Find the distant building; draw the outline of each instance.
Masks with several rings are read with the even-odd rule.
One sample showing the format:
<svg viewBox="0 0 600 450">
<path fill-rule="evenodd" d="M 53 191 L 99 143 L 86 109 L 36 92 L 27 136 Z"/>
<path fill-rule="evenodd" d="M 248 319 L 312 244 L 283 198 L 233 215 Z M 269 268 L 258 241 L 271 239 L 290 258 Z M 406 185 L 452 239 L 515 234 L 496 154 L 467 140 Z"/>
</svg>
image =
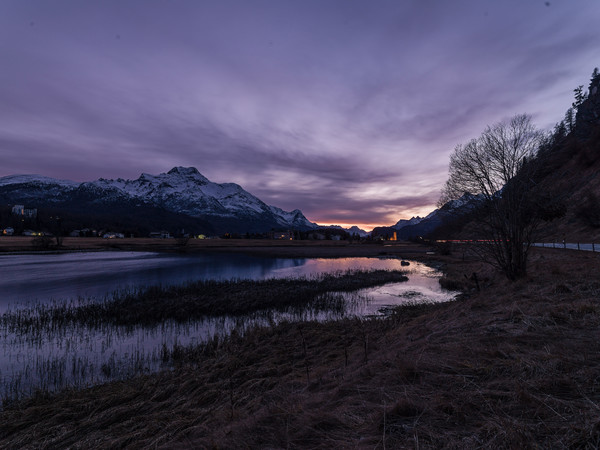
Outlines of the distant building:
<svg viewBox="0 0 600 450">
<path fill-rule="evenodd" d="M 2 235 L 7 236 L 12 236 L 14 233 L 14 229 L 12 227 L 8 227 L 4 229 L 3 229 L 1 233 Z"/>
<path fill-rule="evenodd" d="M 21 216 L 29 218 L 36 218 L 37 216 L 37 209 L 33 208 L 25 208 L 24 205 L 14 205 L 12 209 L 12 214 L 14 215 Z"/>
<path fill-rule="evenodd" d="M 293 233 L 290 231 L 273 231 L 269 233 L 269 237 L 272 239 L 279 240 L 293 240 Z"/>
<path fill-rule="evenodd" d="M 122 239 L 125 237 L 123 233 L 117 233 L 109 232 L 111 233 L 106 233 L 101 236 L 105 239 Z"/>
<path fill-rule="evenodd" d="M 162 230 L 164 231 L 152 232 L 149 235 L 150 238 L 157 238 L 166 239 L 171 238 L 170 232 Z"/>
<path fill-rule="evenodd" d="M 397 241 L 397 233 L 398 232 L 394 231 L 392 237 L 391 236 L 390 241 Z"/>
<path fill-rule="evenodd" d="M 22 234 L 24 236 L 42 236 L 46 235 L 42 232 L 32 230 L 26 229 L 28 230 L 24 230 Z"/>
</svg>

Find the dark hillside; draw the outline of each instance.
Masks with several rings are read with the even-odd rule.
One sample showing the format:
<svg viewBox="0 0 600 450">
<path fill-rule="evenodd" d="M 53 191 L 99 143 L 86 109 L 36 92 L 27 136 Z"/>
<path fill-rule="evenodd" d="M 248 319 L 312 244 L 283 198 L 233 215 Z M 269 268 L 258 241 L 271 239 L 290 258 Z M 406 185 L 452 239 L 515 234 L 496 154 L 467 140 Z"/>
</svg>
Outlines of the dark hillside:
<svg viewBox="0 0 600 450">
<path fill-rule="evenodd" d="M 588 98 L 578 108 L 575 127 L 564 137 L 554 135 L 554 144 L 540 155 L 546 167 L 546 173 L 541 185 L 558 189 L 567 207 L 565 217 L 548 224 L 541 230 L 543 238 L 562 240 L 598 241 L 600 237 L 600 78 L 596 77 L 591 84 Z"/>
<path fill-rule="evenodd" d="M 566 119 L 558 123 L 553 134 L 539 152 L 538 159 L 541 167 L 537 181 L 542 193 L 551 193 L 547 201 L 555 201 L 564 207 L 565 214 L 560 218 L 542 224 L 539 231 L 539 239 L 550 242 L 566 240 L 572 242 L 600 242 L 600 76 L 596 75 L 592 80 L 588 93 L 580 103 L 575 105 L 577 110 L 574 121 L 565 124 Z M 476 238 L 477 227 L 472 226 L 468 212 L 463 214 L 456 213 L 445 217 L 443 222 L 430 233 L 429 237 L 438 239 L 453 238 Z M 573 109 L 570 109 L 565 117 L 572 117 Z"/>
</svg>

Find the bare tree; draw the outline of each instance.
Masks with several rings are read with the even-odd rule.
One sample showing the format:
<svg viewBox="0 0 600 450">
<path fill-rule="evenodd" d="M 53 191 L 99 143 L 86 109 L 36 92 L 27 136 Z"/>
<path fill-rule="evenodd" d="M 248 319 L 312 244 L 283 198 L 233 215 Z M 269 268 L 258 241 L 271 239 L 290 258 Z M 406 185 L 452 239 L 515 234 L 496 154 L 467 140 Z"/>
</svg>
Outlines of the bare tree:
<svg viewBox="0 0 600 450">
<path fill-rule="evenodd" d="M 450 158 L 449 177 L 442 192 L 441 203 L 460 198 L 466 193 L 478 195 L 481 200 L 476 218 L 479 241 L 473 250 L 484 260 L 504 272 L 508 278 L 513 280 L 525 275 L 528 253 L 534 234 L 542 220 L 548 220 L 560 214 L 561 208 L 555 205 L 552 197 L 541 193 L 537 186 L 539 163 L 535 155 L 546 136 L 535 128 L 529 115 L 517 115 L 509 119 L 488 127 L 478 138 L 457 146 Z"/>
</svg>

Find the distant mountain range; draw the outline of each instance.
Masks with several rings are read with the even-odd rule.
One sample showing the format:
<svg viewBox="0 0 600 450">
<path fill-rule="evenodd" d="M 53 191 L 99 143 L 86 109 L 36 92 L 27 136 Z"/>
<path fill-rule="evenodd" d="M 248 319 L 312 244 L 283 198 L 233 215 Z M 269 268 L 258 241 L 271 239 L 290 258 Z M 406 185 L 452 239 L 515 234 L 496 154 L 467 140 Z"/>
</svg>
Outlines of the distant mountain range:
<svg viewBox="0 0 600 450">
<path fill-rule="evenodd" d="M 393 226 L 376 228 L 370 233 L 357 227 L 345 228 L 336 225 L 324 226 L 311 222 L 297 209 L 289 212 L 277 207 L 268 205 L 235 183 L 218 184 L 210 181 L 194 167 L 176 167 L 165 173 L 154 175 L 143 173 L 135 180 L 101 178 L 95 181 L 83 182 L 56 179 L 37 175 L 16 175 L 0 177 L 0 204 L 9 205 L 19 204 L 38 209 L 42 218 L 61 216 L 65 230 L 87 227 L 103 228 L 144 234 L 162 229 L 176 232 L 183 230 L 193 233 L 217 234 L 228 233 L 252 233 L 288 229 L 302 231 L 318 230 L 327 228 L 341 230 L 364 237 L 370 235 L 391 237 L 395 231 L 399 239 L 408 239 L 429 234 L 451 216 L 464 213 L 477 203 L 477 197 L 466 195 L 435 210 L 425 217 L 414 217 L 408 220 L 400 220 Z"/>
<path fill-rule="evenodd" d="M 466 193 L 460 199 L 451 201 L 436 209 L 425 217 L 414 217 L 408 220 L 404 219 L 398 221 L 395 225 L 388 227 L 376 227 L 371 231 L 372 236 L 384 236 L 391 237 L 395 232 L 398 239 L 403 240 L 412 239 L 419 236 L 428 236 L 445 222 L 449 219 L 453 219 L 466 214 L 478 206 L 482 202 L 482 197 Z"/>
<path fill-rule="evenodd" d="M 0 177 L 0 202 L 8 212 L 8 205 L 22 204 L 29 208 L 38 208 L 42 228 L 53 217 L 60 216 L 65 231 L 81 228 L 93 228 L 108 229 L 130 233 L 147 234 L 152 231 L 165 230 L 176 233 L 183 230 L 189 233 L 202 233 L 212 235 L 226 233 L 260 233 L 272 230 L 316 231 L 326 229 L 343 230 L 351 235 L 368 236 L 392 236 L 395 231 L 399 239 L 408 239 L 429 234 L 451 216 L 464 213 L 477 203 L 477 197 L 466 195 L 435 210 L 425 217 L 414 217 L 408 220 L 400 220 L 393 226 L 376 228 L 370 233 L 355 226 L 347 229 L 337 225 L 324 226 L 309 221 L 300 210 L 285 211 L 277 207 L 268 205 L 235 183 L 213 183 L 192 167 L 176 167 L 165 173 L 154 175 L 143 173 L 135 180 L 101 178 L 95 181 L 83 182 L 56 179 L 37 175 L 16 175 Z M 4 219 L 0 209 L 0 220 Z"/>
<path fill-rule="evenodd" d="M 297 209 L 289 212 L 267 204 L 234 183 L 217 184 L 210 181 L 195 168 L 175 167 L 168 172 L 157 175 L 143 174 L 135 180 L 101 178 L 95 181 L 81 183 L 33 175 L 14 175 L 0 178 L 0 204 L 20 204 L 58 215 L 71 222 L 70 226 L 91 226 L 126 229 L 136 229 L 146 232 L 159 229 L 186 229 L 191 232 L 214 233 L 228 232 L 233 233 L 262 232 L 274 229 L 312 230 L 320 227 L 311 222 Z"/>
<path fill-rule="evenodd" d="M 143 173 L 135 180 L 101 178 L 95 181 L 83 182 L 56 179 L 37 175 L 16 175 L 0 177 L 0 205 L 22 204 L 39 210 L 41 219 L 60 216 L 66 230 L 87 227 L 103 228 L 144 234 L 162 229 L 176 232 L 183 230 L 193 233 L 217 234 L 228 233 L 252 233 L 288 229 L 302 231 L 320 230 L 328 228 L 341 230 L 364 237 L 370 234 L 374 236 L 392 236 L 395 231 L 399 239 L 408 239 L 429 233 L 439 226 L 443 220 L 477 200 L 472 196 L 466 196 L 437 209 L 425 217 L 414 217 L 408 220 L 401 220 L 391 227 L 377 227 L 370 233 L 357 227 L 345 228 L 337 225 L 323 226 L 309 221 L 300 210 L 285 211 L 277 207 L 268 205 L 235 183 L 213 183 L 193 167 L 176 167 L 165 173 L 154 175 Z"/>
<path fill-rule="evenodd" d="M 578 240 L 589 242 L 599 242 L 600 234 L 600 76 L 595 69 L 587 93 L 574 104 L 575 120 L 573 120 L 573 107 L 569 110 L 562 121 L 558 123 L 538 152 L 537 159 L 539 170 L 537 182 L 540 190 L 552 193 L 554 208 L 564 208 L 564 215 L 552 220 L 542 221 L 536 237 L 543 241 Z M 473 221 L 473 214 L 483 201 L 483 198 L 467 194 L 461 198 L 448 203 L 423 218 L 415 217 L 409 220 L 401 220 L 393 226 L 375 228 L 372 232 L 373 236 L 391 236 L 396 232 L 398 239 L 408 239 L 420 236 L 438 238 L 461 238 L 478 237 L 477 221 Z"/>
</svg>

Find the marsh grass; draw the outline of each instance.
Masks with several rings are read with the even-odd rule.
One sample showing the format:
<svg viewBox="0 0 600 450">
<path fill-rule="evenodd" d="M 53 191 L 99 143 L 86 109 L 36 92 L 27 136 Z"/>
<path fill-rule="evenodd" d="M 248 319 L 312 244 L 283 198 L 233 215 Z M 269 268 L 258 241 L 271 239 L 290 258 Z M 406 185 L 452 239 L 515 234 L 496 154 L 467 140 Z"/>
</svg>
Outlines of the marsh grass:
<svg viewBox="0 0 600 450">
<path fill-rule="evenodd" d="M 0 406 L 6 406 L 29 396 L 58 391 L 67 388 L 82 388 L 107 381 L 122 380 L 168 367 L 180 361 L 195 348 L 222 342 L 230 332 L 242 337 L 252 326 L 273 327 L 284 321 L 328 320 L 343 317 L 351 306 L 368 300 L 357 295 L 343 294 L 360 288 L 407 280 L 402 271 L 354 271 L 308 278 L 255 281 L 205 281 L 169 288 L 153 287 L 133 292 L 118 292 L 101 300 L 80 298 L 70 302 L 53 302 L 8 310 L 0 318 L 5 350 L 4 373 L 0 372 Z"/>
<path fill-rule="evenodd" d="M 598 448 L 600 444 L 600 311 L 599 254 L 585 259 L 562 255 L 556 259 L 549 253 L 535 252 L 528 279 L 509 284 L 470 261 L 453 261 L 447 268 L 449 277 L 464 279 L 463 274 L 482 273 L 482 291 L 464 295 L 459 301 L 427 305 L 415 304 L 395 309 L 381 319 L 348 318 L 327 322 L 281 322 L 272 326 L 255 326 L 193 346 L 180 344 L 169 349 L 164 358 L 176 362 L 171 370 L 58 394 L 40 393 L 1 412 L 0 445 L 11 448 L 35 447 L 176 448 Z"/>
<path fill-rule="evenodd" d="M 224 281 L 204 280 L 180 286 L 166 287 L 155 286 L 133 291 L 116 293 L 113 297 L 98 301 L 79 299 L 73 302 L 55 302 L 51 304 L 38 304 L 33 307 L 11 310 L 2 315 L 0 324 L 8 329 L 28 333 L 42 329 L 60 329 L 69 324 L 81 324 L 90 327 L 99 327 L 106 323 L 122 326 L 154 325 L 166 320 L 182 322 L 208 317 L 225 316 L 242 316 L 261 310 L 283 311 L 292 309 L 341 310 L 345 307 L 339 297 L 326 294 L 333 292 L 348 292 L 392 282 L 408 281 L 406 275 L 400 271 L 375 270 L 371 271 L 350 271 L 313 277 L 259 280 L 240 280 Z"/>
</svg>

